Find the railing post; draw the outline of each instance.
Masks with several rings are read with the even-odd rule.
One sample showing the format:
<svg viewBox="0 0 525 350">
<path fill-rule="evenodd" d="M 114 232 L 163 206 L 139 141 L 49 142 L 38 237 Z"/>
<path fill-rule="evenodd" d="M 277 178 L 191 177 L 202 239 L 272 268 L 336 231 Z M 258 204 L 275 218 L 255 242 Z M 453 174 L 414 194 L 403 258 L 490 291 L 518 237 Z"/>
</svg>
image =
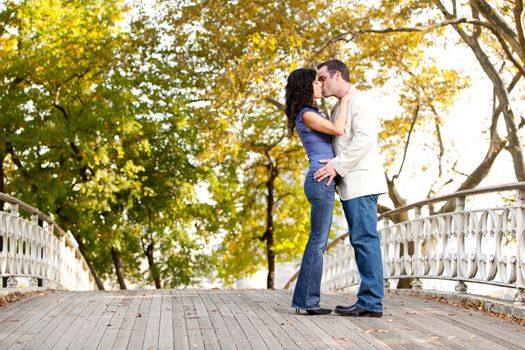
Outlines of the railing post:
<svg viewBox="0 0 525 350">
<path fill-rule="evenodd" d="M 456 231 L 456 262 L 455 266 L 456 270 L 456 275 L 458 279 L 454 288 L 456 292 L 461 293 L 467 293 L 467 284 L 463 281 L 459 280 L 460 270 L 459 266 L 460 260 L 459 262 L 460 257 L 459 246 L 459 236 Z M 455 211 L 459 221 L 459 212 L 465 211 L 465 197 L 461 196 L 456 198 L 456 207 Z M 461 220 L 461 229 L 463 229 L 463 220 Z"/>
<path fill-rule="evenodd" d="M 455 288 L 455 291 L 459 293 L 465 293 L 467 290 L 467 286 L 465 282 L 463 281 L 458 280 L 454 288 Z"/>
<path fill-rule="evenodd" d="M 513 299 L 513 304 L 516 305 L 525 305 L 525 289 L 523 289 L 517 288 L 515 295 Z"/>
<path fill-rule="evenodd" d="M 381 244 L 383 247 L 382 257 L 383 267 L 383 275 L 384 289 L 390 289 L 390 279 L 387 277 L 390 277 L 390 268 L 387 262 L 390 257 L 388 256 L 389 252 L 389 240 L 390 238 L 388 234 L 389 223 L 389 219 L 385 216 L 382 220 L 383 224 L 382 235 L 381 240 Z"/>
<path fill-rule="evenodd" d="M 7 278 L 6 287 L 9 288 L 17 288 L 18 286 L 18 280 L 15 276 L 11 276 Z"/>
<path fill-rule="evenodd" d="M 415 213 L 415 217 L 413 221 L 412 230 L 412 235 L 414 247 L 414 255 L 412 261 L 414 263 L 412 272 L 416 275 L 421 275 L 422 271 L 421 266 L 422 262 L 420 261 L 421 257 L 420 234 L 420 222 L 422 210 L 422 206 L 414 207 Z M 414 277 L 410 283 L 412 289 L 417 290 L 422 289 L 423 285 L 422 280 L 418 277 Z"/>
<path fill-rule="evenodd" d="M 463 211 L 464 211 L 465 207 L 465 197 L 457 197 L 456 200 L 456 212 Z"/>
<path fill-rule="evenodd" d="M 516 190 L 517 205 L 520 207 L 518 212 L 520 213 L 516 227 L 516 232 L 518 241 L 517 262 L 517 278 L 516 282 L 517 286 L 516 292 L 514 296 L 513 301 L 515 305 L 525 305 L 525 271 L 523 271 L 523 265 L 525 262 L 525 232 L 524 234 L 525 226 L 525 188 Z"/>
<path fill-rule="evenodd" d="M 20 216 L 19 215 L 19 205 L 14 203 L 10 203 L 10 214 L 16 217 Z"/>
</svg>

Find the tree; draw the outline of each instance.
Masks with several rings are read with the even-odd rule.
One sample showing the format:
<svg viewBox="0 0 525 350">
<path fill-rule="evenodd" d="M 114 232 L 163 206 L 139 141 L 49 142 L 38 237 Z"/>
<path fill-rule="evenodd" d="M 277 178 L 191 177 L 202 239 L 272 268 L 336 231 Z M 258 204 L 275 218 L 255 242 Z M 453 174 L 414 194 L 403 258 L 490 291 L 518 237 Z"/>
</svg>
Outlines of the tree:
<svg viewBox="0 0 525 350">
<path fill-rule="evenodd" d="M 124 276 L 133 281 L 142 281 L 139 260 L 150 257 L 150 250 L 141 251 L 140 237 L 134 236 L 131 223 L 146 226 L 160 236 L 166 227 L 148 225 L 150 218 L 147 212 L 135 209 L 146 199 L 161 195 L 154 190 L 165 190 L 155 185 L 179 174 L 163 172 L 161 177 L 156 177 L 152 165 L 170 169 L 180 169 L 179 162 L 189 163 L 189 159 L 198 156 L 199 144 L 184 126 L 187 116 L 178 109 L 188 103 L 180 99 L 181 91 L 173 88 L 174 69 L 167 65 L 170 54 L 160 47 L 161 35 L 150 21 L 142 14 L 124 30 L 125 5 L 120 1 L 101 1 L 87 4 L 76 2 L 43 0 L 23 3 L 8 2 L 1 13 L 2 26 L 1 53 L 4 64 L 0 69 L 2 92 L 0 97 L 2 137 L 0 151 L 2 162 L 0 182 L 2 189 L 51 214 L 64 229 L 72 231 L 101 289 L 104 280 L 116 272 L 121 289 L 125 287 Z M 178 191 L 155 207 L 156 215 L 176 215 L 171 209 L 174 203 L 192 196 L 191 186 L 200 177 L 189 168 L 181 176 L 184 191 Z M 166 125 L 170 126 L 172 144 L 168 148 L 158 144 L 156 130 L 161 130 Z M 172 286 L 188 281 L 195 272 L 187 269 L 173 279 Z M 174 152 L 173 156 L 159 159 L 172 164 L 156 164 L 149 158 L 161 152 Z M 184 243 L 193 247 L 192 239 L 186 237 Z M 194 210 L 189 206 L 179 206 L 180 210 Z M 189 219 L 184 225 L 194 225 Z M 190 136 L 177 139 L 181 134 Z"/>
</svg>

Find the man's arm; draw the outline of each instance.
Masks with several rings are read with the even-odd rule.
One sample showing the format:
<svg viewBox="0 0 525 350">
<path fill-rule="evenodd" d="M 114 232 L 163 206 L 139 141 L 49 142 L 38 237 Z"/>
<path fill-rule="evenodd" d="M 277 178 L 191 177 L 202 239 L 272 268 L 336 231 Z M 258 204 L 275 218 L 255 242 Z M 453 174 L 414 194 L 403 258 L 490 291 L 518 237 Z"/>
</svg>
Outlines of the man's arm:
<svg viewBox="0 0 525 350">
<path fill-rule="evenodd" d="M 376 118 L 374 114 L 370 112 L 370 103 L 373 103 L 362 93 L 355 96 L 351 109 L 351 116 L 350 121 L 354 126 L 352 140 L 348 143 L 339 155 L 332 159 L 330 163 L 338 174 L 343 177 L 350 171 L 356 169 L 357 165 L 373 146 L 376 141 L 377 133 Z"/>
</svg>

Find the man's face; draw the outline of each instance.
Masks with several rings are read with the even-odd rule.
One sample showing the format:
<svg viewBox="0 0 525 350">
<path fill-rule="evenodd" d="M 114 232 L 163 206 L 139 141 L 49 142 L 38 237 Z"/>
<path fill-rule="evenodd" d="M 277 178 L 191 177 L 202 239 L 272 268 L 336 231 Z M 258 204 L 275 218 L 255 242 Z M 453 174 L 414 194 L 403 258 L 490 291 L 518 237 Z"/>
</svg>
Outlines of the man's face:
<svg viewBox="0 0 525 350">
<path fill-rule="evenodd" d="M 322 93 L 324 97 L 329 97 L 334 95 L 335 93 L 337 81 L 336 77 L 339 72 L 336 72 L 332 77 L 326 66 L 324 66 L 318 71 L 317 76 L 318 80 L 322 83 Z"/>
</svg>

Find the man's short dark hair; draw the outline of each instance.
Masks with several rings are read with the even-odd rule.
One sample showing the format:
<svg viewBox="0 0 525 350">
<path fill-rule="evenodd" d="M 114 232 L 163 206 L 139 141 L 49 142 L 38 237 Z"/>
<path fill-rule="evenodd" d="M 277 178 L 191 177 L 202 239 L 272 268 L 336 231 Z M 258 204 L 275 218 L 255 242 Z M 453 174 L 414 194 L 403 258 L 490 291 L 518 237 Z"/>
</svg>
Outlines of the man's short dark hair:
<svg viewBox="0 0 525 350">
<path fill-rule="evenodd" d="M 350 82 L 349 70 L 345 63 L 339 60 L 335 59 L 332 59 L 321 63 L 316 67 L 319 71 L 322 67 L 326 66 L 329 73 L 331 77 L 338 71 L 340 72 L 342 77 L 344 81 Z"/>
</svg>

